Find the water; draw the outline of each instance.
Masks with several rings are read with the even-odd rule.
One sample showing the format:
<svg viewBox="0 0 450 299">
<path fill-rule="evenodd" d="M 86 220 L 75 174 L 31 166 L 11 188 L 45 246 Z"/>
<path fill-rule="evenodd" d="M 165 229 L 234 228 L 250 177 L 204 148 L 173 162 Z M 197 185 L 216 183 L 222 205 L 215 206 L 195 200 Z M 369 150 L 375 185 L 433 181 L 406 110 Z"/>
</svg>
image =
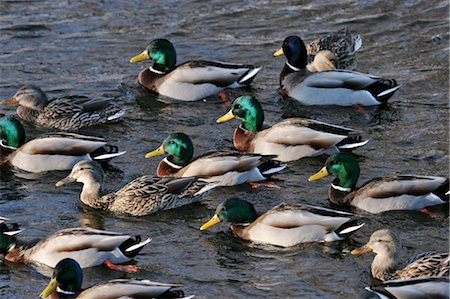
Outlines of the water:
<svg viewBox="0 0 450 299">
<path fill-rule="evenodd" d="M 156 148 L 169 132 L 181 131 L 191 135 L 198 154 L 208 150 L 230 148 L 235 121 L 217 126 L 214 121 L 228 109 L 216 96 L 204 102 L 169 104 L 156 101 L 157 97 L 143 93 L 136 81 L 137 74 L 147 63 L 129 64 L 129 58 L 141 52 L 151 39 L 161 37 L 169 38 L 177 48 L 179 62 L 198 58 L 255 64 L 265 66 L 250 89 L 227 91 L 228 100 L 243 94 L 256 95 L 266 111 L 266 123 L 271 124 L 291 116 L 305 116 L 361 130 L 370 141 L 363 149 L 358 150 L 362 171 L 360 182 L 373 177 L 402 173 L 448 175 L 448 72 L 449 64 L 448 1 L 359 1 L 341 1 L 339 5 L 332 1 L 304 1 L 294 4 L 277 1 L 182 1 L 165 1 L 158 4 L 148 1 L 4 1 L 0 2 L 0 99 L 7 99 L 23 84 L 37 84 L 52 96 L 74 94 L 102 98 L 115 98 L 129 113 L 121 124 L 89 128 L 82 133 L 104 136 L 128 153 L 113 161 L 107 173 L 106 187 L 114 190 L 137 176 L 154 172 L 159 159 L 144 159 L 145 153 Z M 298 297 L 307 298 L 373 298 L 363 290 L 371 281 L 369 270 L 373 255 L 354 257 L 348 252 L 365 242 L 374 230 L 389 227 L 400 235 L 405 247 L 405 256 L 428 250 L 448 251 L 448 218 L 433 219 L 421 213 L 396 212 L 377 216 L 364 215 L 366 226 L 349 240 L 328 246 L 307 244 L 287 249 L 250 245 L 231 236 L 226 223 L 204 233 L 197 230 L 213 213 L 218 203 L 232 196 L 244 198 L 254 203 L 258 210 L 264 211 L 281 202 L 314 204 L 329 207 L 326 192 L 330 179 L 308 184 L 307 178 L 322 166 L 325 157 L 292 162 L 288 169 L 274 178 L 281 190 L 257 189 L 241 186 L 213 191 L 203 203 L 140 218 L 116 216 L 87 209 L 78 202 L 80 187 L 76 185 L 55 189 L 54 184 L 68 172 L 28 175 L 3 171 L 0 177 L 0 215 L 16 219 L 27 230 L 21 234 L 25 238 L 41 237 L 66 227 L 87 226 L 150 236 L 154 239 L 134 261 L 143 269 L 137 274 L 125 274 L 100 267 L 85 270 L 85 286 L 114 278 L 145 278 L 159 281 L 182 283 L 187 294 L 196 294 L 196 298 Z M 297 34 L 307 41 L 344 26 L 363 37 L 363 46 L 358 55 L 358 70 L 395 78 L 403 85 L 385 108 L 369 108 L 365 114 L 349 108 L 302 107 L 277 94 L 279 72 L 285 60 L 270 57 L 288 34 Z M 35 298 L 49 280 L 30 266 L 1 263 L 0 268 L 0 298 Z M 27 127 L 27 135 L 31 138 L 46 130 Z M 13 114 L 15 107 L 0 107 L 0 113 Z"/>
</svg>

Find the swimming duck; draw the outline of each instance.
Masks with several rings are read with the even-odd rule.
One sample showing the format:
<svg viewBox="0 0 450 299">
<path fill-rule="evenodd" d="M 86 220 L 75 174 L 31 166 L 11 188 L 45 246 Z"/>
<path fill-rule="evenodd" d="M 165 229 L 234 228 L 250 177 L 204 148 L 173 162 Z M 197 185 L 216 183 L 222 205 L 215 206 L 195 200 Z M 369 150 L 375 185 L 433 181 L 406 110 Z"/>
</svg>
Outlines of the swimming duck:
<svg viewBox="0 0 450 299">
<path fill-rule="evenodd" d="M 139 177 L 133 180 L 116 192 L 102 195 L 102 188 L 104 175 L 102 169 L 96 162 L 83 160 L 76 164 L 69 175 L 56 183 L 57 187 L 69 184 L 75 182 L 83 183 L 83 187 L 80 197 L 81 202 L 91 208 L 118 213 L 123 213 L 135 216 L 142 216 L 150 214 L 160 210 L 167 210 L 199 201 L 215 186 L 199 180 L 195 177 L 177 178 L 160 178 L 149 175 Z"/>
<path fill-rule="evenodd" d="M 258 217 L 254 207 L 251 203 L 241 199 L 231 198 L 219 204 L 213 217 L 207 222 L 201 226 L 200 230 L 204 230 L 213 226 L 222 221 L 232 222 L 231 229 L 236 236 L 242 239 L 256 243 L 269 244 L 282 247 L 287 247 L 306 242 L 328 242 L 341 240 L 362 227 L 365 223 L 359 224 L 352 218 L 352 214 L 333 210 L 310 206 L 291 205 L 283 203 L 275 207 Z"/>
<path fill-rule="evenodd" d="M 194 296 L 185 297 L 183 291 L 176 289 L 181 285 L 167 284 L 146 280 L 124 279 L 118 279 L 103 283 L 97 284 L 82 291 L 83 272 L 79 264 L 73 259 L 67 258 L 60 261 L 55 268 L 51 279 L 47 287 L 41 292 L 40 297 L 45 298 L 49 296 L 55 298 L 71 296 L 79 299 L 84 298 L 107 298 L 111 299 L 126 298 L 191 298 Z"/>
<path fill-rule="evenodd" d="M 324 154 L 331 154 L 345 149 L 350 150 L 364 145 L 369 141 L 363 140 L 351 129 L 314 120 L 302 118 L 290 118 L 278 123 L 268 129 L 263 129 L 264 113 L 262 108 L 259 102 L 256 98 L 248 96 L 241 96 L 234 101 L 228 113 L 217 119 L 217 123 L 225 122 L 234 118 L 242 121 L 242 125 L 235 129 L 233 139 L 234 147 L 240 151 L 252 152 L 264 155 L 277 155 L 276 159 L 283 162 L 296 160 L 306 157 L 312 157 Z"/>
<path fill-rule="evenodd" d="M 37 86 L 31 85 L 21 86 L 11 99 L 2 102 L 2 104 L 20 104 L 16 111 L 18 116 L 23 120 L 34 125 L 58 129 L 66 131 L 78 130 L 85 127 L 117 121 L 125 114 L 112 100 L 91 99 L 81 96 L 72 96 L 56 98 L 49 100 L 45 92 Z"/>
<path fill-rule="evenodd" d="M 8 163 L 17 168 L 30 172 L 39 172 L 59 170 L 70 170 L 78 161 L 89 159 L 94 159 L 100 161 L 104 161 L 124 154 L 125 151 L 119 152 L 117 146 L 110 145 L 102 138 L 69 133 L 51 133 L 36 138 L 25 143 L 25 131 L 21 123 L 13 117 L 2 117 L 0 120 L 0 155 L 4 158 L 2 163 Z"/>
<path fill-rule="evenodd" d="M 308 63 L 307 67 L 310 72 L 315 72 L 333 69 L 343 69 L 354 70 L 356 67 L 355 53 L 362 47 L 362 40 L 360 35 L 351 36 L 352 35 L 346 26 L 338 31 L 327 34 L 307 44 L 306 47 L 308 58 Z M 316 60 L 321 60 L 325 58 L 324 62 L 332 58 L 334 66 L 330 65 L 326 68 L 324 63 L 323 65 L 325 68 L 316 69 L 313 65 L 319 62 Z"/>
<path fill-rule="evenodd" d="M 421 299 L 425 298 L 446 299 L 450 297 L 450 290 L 449 286 L 450 280 L 448 277 L 428 277 L 424 278 L 420 278 L 402 279 L 385 281 L 380 283 L 377 283 L 366 288 L 366 290 L 378 295 L 382 299 Z"/>
<path fill-rule="evenodd" d="M 284 41 L 281 49 L 274 53 L 274 56 L 286 55 L 287 60 L 280 74 L 280 83 L 281 93 L 294 99 L 305 105 L 336 105 L 343 106 L 360 105 L 367 106 L 378 105 L 386 102 L 400 87 L 394 79 L 384 79 L 377 76 L 346 70 L 331 70 L 313 73 L 307 70 L 307 50 L 302 40 L 297 36 L 289 36 Z"/>
<path fill-rule="evenodd" d="M 40 240 L 33 246 L 23 245 L 13 236 L 0 234 L 0 254 L 4 255 L 5 260 L 16 263 L 32 263 L 43 264 L 49 267 L 54 268 L 60 260 L 70 257 L 74 259 L 80 264 L 82 268 L 98 266 L 104 264 L 113 269 L 131 272 L 136 272 L 138 268 L 134 265 L 126 266 L 115 265 L 127 262 L 137 255 L 143 247 L 152 240 L 149 238 L 142 241 L 140 236 L 132 236 L 125 234 L 88 228 L 69 228 L 57 232 L 44 239 Z"/>
<path fill-rule="evenodd" d="M 367 244 L 360 248 L 354 249 L 351 253 L 357 255 L 373 251 L 376 255 L 371 266 L 371 272 L 373 277 L 380 280 L 407 279 L 419 277 L 429 277 L 433 276 L 444 277 L 449 277 L 450 262 L 449 253 L 436 253 L 428 252 L 420 254 L 412 259 L 404 266 L 400 265 L 398 260 L 401 249 L 400 243 L 396 235 L 388 229 L 382 229 L 374 232 L 371 236 Z"/>
<path fill-rule="evenodd" d="M 400 175 L 392 177 L 380 178 L 375 178 L 367 182 L 357 189 L 356 184 L 359 177 L 360 171 L 359 165 L 356 159 L 349 153 L 340 153 L 328 158 L 323 168 L 318 172 L 310 177 L 308 181 L 313 181 L 318 180 L 331 174 L 336 177 L 329 188 L 328 194 L 331 202 L 338 205 L 343 205 L 352 206 L 374 214 L 380 213 L 393 210 L 418 210 L 426 207 L 444 203 L 444 194 L 448 189 L 449 180 L 444 177 L 428 176 L 406 175 Z"/>
<path fill-rule="evenodd" d="M 139 83 L 151 91 L 172 98 L 183 101 L 191 101 L 200 100 L 217 93 L 226 88 L 237 88 L 250 84 L 261 68 L 250 65 L 234 64 L 203 60 L 189 61 L 177 66 L 176 63 L 176 53 L 175 48 L 171 42 L 166 39 L 156 39 L 151 41 L 144 51 L 140 54 L 130 59 L 131 63 L 147 60 L 153 60 L 153 65 L 140 72 L 138 78 Z"/>
<path fill-rule="evenodd" d="M 175 133 L 168 136 L 164 141 L 159 148 L 151 152 L 147 153 L 146 158 L 164 154 L 168 154 L 168 156 L 159 162 L 157 169 L 157 175 L 161 177 L 167 176 L 182 177 L 189 177 L 193 176 L 200 177 L 209 182 L 217 182 L 221 186 L 232 186 L 248 182 L 256 182 L 264 180 L 270 175 L 283 169 L 287 166 L 273 160 L 270 156 L 264 156 L 256 154 L 226 151 L 207 153 L 192 160 L 194 150 L 192 141 L 185 133 Z"/>
</svg>

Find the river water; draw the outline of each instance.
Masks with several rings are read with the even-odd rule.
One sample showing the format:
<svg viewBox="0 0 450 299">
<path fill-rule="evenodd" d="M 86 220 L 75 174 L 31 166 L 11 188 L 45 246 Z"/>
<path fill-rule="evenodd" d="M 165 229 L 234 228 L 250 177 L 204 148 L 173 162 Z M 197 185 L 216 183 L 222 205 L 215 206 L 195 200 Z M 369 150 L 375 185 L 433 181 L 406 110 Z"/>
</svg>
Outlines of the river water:
<svg viewBox="0 0 450 299">
<path fill-rule="evenodd" d="M 141 52 L 152 38 L 166 37 L 176 45 L 179 62 L 198 58 L 259 65 L 264 67 L 250 88 L 225 92 L 229 101 L 242 94 L 255 95 L 265 108 L 266 124 L 273 124 L 286 117 L 297 116 L 308 117 L 361 130 L 370 143 L 357 151 L 362 169 L 360 183 L 375 176 L 405 173 L 448 175 L 448 102 L 449 62 L 448 1 L 338 1 L 242 1 L 6 1 L 0 1 L 0 99 L 7 99 L 23 84 L 37 84 L 51 96 L 68 95 L 85 95 L 97 98 L 115 98 L 128 112 L 122 123 L 86 129 L 82 133 L 105 137 L 128 153 L 111 162 L 106 174 L 106 188 L 115 190 L 135 177 L 155 171 L 158 159 L 144 159 L 145 153 L 156 148 L 170 132 L 183 131 L 192 137 L 196 153 L 231 148 L 232 133 L 238 122 L 216 125 L 214 120 L 229 109 L 216 95 L 196 103 L 166 103 L 140 89 L 135 77 L 147 63 L 129 64 L 129 58 Z M 247 185 L 214 190 L 203 203 L 139 218 L 119 216 L 87 209 L 79 203 L 80 185 L 56 189 L 53 184 L 68 173 L 62 172 L 33 175 L 3 171 L 0 177 L 0 215 L 14 218 L 26 229 L 21 235 L 26 239 L 42 237 L 64 227 L 87 226 L 149 236 L 154 239 L 134 261 L 143 269 L 138 274 L 126 274 L 99 267 L 85 270 L 85 286 L 115 278 L 144 278 L 165 282 L 182 283 L 187 294 L 195 294 L 197 298 L 264 298 L 374 298 L 363 289 L 372 281 L 369 270 L 373 255 L 353 256 L 348 252 L 366 241 L 374 230 L 389 227 L 401 236 L 406 256 L 429 250 L 448 251 L 448 217 L 443 213 L 434 218 L 419 212 L 395 212 L 375 216 L 362 215 L 367 225 L 349 240 L 329 245 L 308 244 L 285 249 L 248 244 L 231 236 L 226 223 L 203 233 L 198 229 L 213 213 L 218 203 L 233 195 L 253 202 L 257 210 L 264 211 L 281 202 L 311 204 L 328 207 L 327 190 L 330 179 L 308 184 L 307 178 L 321 167 L 326 157 L 293 161 L 287 170 L 273 178 L 282 189 L 252 189 Z M 362 36 L 363 46 L 358 55 L 358 70 L 397 79 L 402 86 L 386 107 L 369 108 L 364 111 L 348 108 L 303 107 L 278 95 L 278 74 L 285 60 L 271 57 L 287 35 L 297 34 L 307 41 L 345 26 Z M 0 263 L 0 298 L 36 298 L 49 279 L 30 266 Z M 29 139 L 46 131 L 42 129 L 26 127 Z M 11 115 L 16 107 L 0 107 L 0 113 Z"/>
</svg>

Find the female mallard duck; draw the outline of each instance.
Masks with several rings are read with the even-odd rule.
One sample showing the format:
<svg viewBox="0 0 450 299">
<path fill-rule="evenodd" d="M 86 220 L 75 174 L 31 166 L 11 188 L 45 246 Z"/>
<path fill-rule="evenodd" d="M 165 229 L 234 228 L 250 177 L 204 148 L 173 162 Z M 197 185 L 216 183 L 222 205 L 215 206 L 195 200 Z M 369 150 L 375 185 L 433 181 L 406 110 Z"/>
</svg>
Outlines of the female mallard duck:
<svg viewBox="0 0 450 299">
<path fill-rule="evenodd" d="M 307 70 L 307 50 L 302 40 L 297 36 L 289 36 L 284 41 L 281 49 L 274 53 L 274 56 L 286 55 L 287 60 L 280 74 L 280 86 L 282 94 L 293 98 L 305 105 L 330 105 L 349 106 L 357 104 L 367 106 L 378 105 L 386 102 L 400 87 L 394 79 L 385 79 L 375 76 L 347 70 L 334 70 L 312 73 Z"/>
<path fill-rule="evenodd" d="M 248 182 L 256 182 L 264 180 L 270 175 L 284 169 L 286 166 L 274 160 L 270 157 L 261 155 L 227 151 L 210 153 L 198 157 L 192 160 L 193 154 L 193 145 L 191 139 L 186 134 L 180 133 L 176 133 L 168 136 L 159 148 L 147 154 L 146 158 L 164 154 L 169 154 L 158 164 L 157 171 L 157 175 L 162 177 L 166 176 L 183 177 L 200 177 L 209 182 L 217 182 L 221 186 L 232 186 Z"/>
<path fill-rule="evenodd" d="M 208 222 L 201 226 L 200 230 L 204 230 L 217 224 L 222 221 L 232 222 L 231 229 L 235 235 L 242 239 L 256 243 L 269 244 L 284 247 L 294 246 L 300 243 L 311 242 L 328 242 L 341 240 L 355 231 L 362 227 L 365 223 L 359 224 L 351 218 L 351 214 L 312 206 L 289 205 L 283 203 L 275 207 L 258 217 L 254 207 L 252 204 L 244 200 L 233 198 L 223 202 L 218 206 L 214 215 Z"/>
<path fill-rule="evenodd" d="M 119 213 L 129 214 L 135 216 L 142 216 L 150 214 L 160 210 L 167 210 L 199 201 L 215 186 L 199 180 L 195 177 L 179 178 L 160 178 L 148 175 L 136 178 L 123 187 L 118 192 L 102 195 L 102 188 L 104 175 L 102 169 L 96 162 L 83 160 L 77 163 L 73 168 L 70 174 L 65 178 L 56 183 L 57 187 L 76 182 L 83 183 L 83 187 L 80 197 L 82 203 L 92 208 Z"/>
<path fill-rule="evenodd" d="M 172 98 L 183 101 L 192 101 L 199 100 L 217 93 L 226 88 L 237 88 L 250 84 L 261 68 L 250 65 L 233 64 L 201 60 L 195 61 L 189 61 L 177 66 L 176 65 L 176 52 L 174 47 L 171 42 L 165 39 L 154 39 L 142 53 L 130 59 L 131 63 L 147 60 L 153 60 L 153 65 L 140 72 L 138 77 L 139 83 L 151 91 Z"/>
<path fill-rule="evenodd" d="M 74 258 L 83 268 L 97 266 L 104 264 L 113 269 L 131 272 L 136 272 L 138 268 L 135 265 L 125 266 L 114 265 L 127 262 L 137 255 L 143 247 L 152 240 L 149 238 L 142 241 L 140 236 L 132 236 L 125 234 L 88 228 L 69 228 L 57 232 L 44 239 L 37 242 L 34 246 L 30 246 L 20 243 L 15 237 L 4 234 L 0 234 L 0 254 L 4 255 L 6 261 L 18 263 L 34 263 L 43 264 L 53 268 L 56 266 L 59 261 L 65 258 Z"/>
<path fill-rule="evenodd" d="M 357 189 L 356 185 L 360 172 L 359 165 L 356 159 L 349 153 L 340 153 L 328 158 L 324 166 L 320 171 L 309 178 L 309 181 L 315 181 L 331 174 L 336 177 L 329 188 L 328 194 L 331 202 L 338 205 L 346 205 L 355 207 L 366 211 L 375 214 L 393 210 L 418 210 L 426 207 L 444 203 L 444 194 L 448 189 L 449 182 L 447 178 L 431 176 L 401 175 L 393 177 L 379 178 L 375 178 L 367 182 Z"/>
<path fill-rule="evenodd" d="M 8 163 L 17 168 L 30 172 L 40 172 L 58 170 L 70 170 L 78 162 L 82 160 L 89 160 L 94 159 L 100 161 L 110 159 L 124 154 L 125 152 L 118 152 L 118 148 L 107 144 L 103 138 L 66 133 L 54 133 L 41 136 L 29 141 L 25 144 L 25 131 L 21 123 L 13 117 L 2 117 L 0 120 L 0 156 L 6 156 L 2 163 Z"/>
<path fill-rule="evenodd" d="M 350 252 L 357 255 L 373 251 L 376 255 L 371 266 L 372 277 L 383 281 L 395 279 L 407 279 L 419 277 L 429 277 L 434 276 L 445 277 L 449 277 L 450 262 L 449 253 L 435 253 L 429 252 L 421 254 L 410 260 L 406 266 L 400 266 L 398 260 L 401 249 L 400 243 L 397 237 L 388 229 L 381 229 L 372 234 L 367 244 L 360 248 Z"/>
<path fill-rule="evenodd" d="M 428 277 L 424 278 L 420 277 L 421 278 L 402 279 L 385 281 L 380 283 L 377 283 L 366 288 L 366 290 L 378 295 L 382 299 L 421 299 L 425 298 L 446 299 L 450 297 L 450 290 L 449 286 L 450 280 L 448 277 Z"/>
<path fill-rule="evenodd" d="M 252 152 L 265 155 L 277 155 L 276 159 L 283 162 L 296 160 L 301 158 L 317 156 L 323 154 L 331 154 L 339 151 L 339 149 L 352 149 L 365 145 L 368 141 L 362 141 L 360 136 L 356 136 L 352 129 L 303 118 L 292 118 L 284 120 L 269 128 L 262 130 L 264 118 L 264 113 L 260 104 L 255 98 L 248 96 L 241 96 L 234 101 L 229 112 L 218 119 L 217 123 L 225 122 L 234 118 L 242 121 L 242 125 L 235 129 L 233 140 L 234 145 L 239 151 Z"/>
<path fill-rule="evenodd" d="M 67 131 L 72 130 L 76 130 L 94 125 L 112 122 L 119 120 L 125 113 L 115 103 L 110 100 L 96 100 L 85 97 L 77 96 L 62 97 L 49 100 L 46 94 L 38 87 L 31 85 L 27 85 L 22 87 L 8 100 L 2 102 L 2 104 L 19 104 L 17 110 L 17 114 L 21 119 L 34 125 L 58 129 Z"/>
<path fill-rule="evenodd" d="M 355 53 L 362 47 L 362 38 L 358 35 L 352 36 L 347 27 L 338 31 L 330 33 L 319 38 L 307 44 L 306 47 L 308 58 L 308 63 L 307 67 L 310 72 L 316 72 L 334 69 L 345 69 L 354 70 L 356 67 Z M 333 64 L 330 64 L 330 60 L 332 60 Z"/>
<path fill-rule="evenodd" d="M 181 286 L 179 285 L 159 283 L 147 280 L 121 279 L 112 280 L 108 282 L 95 285 L 84 290 L 82 290 L 83 271 L 78 263 L 74 259 L 67 258 L 60 261 L 56 266 L 48 286 L 44 289 L 40 295 L 41 299 L 49 296 L 55 298 L 71 296 L 79 299 L 84 298 L 107 298 L 111 299 L 126 298 L 183 298 L 187 299 L 192 297 L 185 297 L 183 291 L 175 289 Z"/>
</svg>

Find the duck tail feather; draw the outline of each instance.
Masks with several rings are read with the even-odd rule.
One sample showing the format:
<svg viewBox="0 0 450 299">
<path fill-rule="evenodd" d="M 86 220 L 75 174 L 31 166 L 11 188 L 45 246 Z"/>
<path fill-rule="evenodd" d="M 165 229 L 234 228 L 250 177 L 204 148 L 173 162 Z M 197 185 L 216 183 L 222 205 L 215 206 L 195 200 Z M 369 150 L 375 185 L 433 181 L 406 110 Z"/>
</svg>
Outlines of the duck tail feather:
<svg viewBox="0 0 450 299">
<path fill-rule="evenodd" d="M 122 243 L 119 247 L 120 251 L 126 256 L 130 258 L 134 257 L 135 256 L 140 252 L 142 248 L 152 240 L 151 238 L 147 238 L 146 240 L 142 241 L 140 236 L 136 236 L 134 239 L 130 238 Z"/>
<path fill-rule="evenodd" d="M 358 224 L 357 220 L 351 220 L 342 224 L 339 228 L 335 230 L 335 232 L 339 237 L 344 238 L 350 235 L 364 226 L 366 224 L 363 222 L 359 224 Z"/>
<path fill-rule="evenodd" d="M 258 68 L 253 68 L 248 70 L 238 81 L 239 84 L 243 85 L 247 85 L 251 83 L 257 74 L 262 68 L 263 67 L 256 67 Z"/>
<path fill-rule="evenodd" d="M 126 153 L 126 151 L 123 151 L 119 152 L 118 147 L 113 145 L 110 145 L 106 144 L 105 146 L 101 147 L 90 153 L 90 156 L 95 160 L 100 160 L 104 161 L 105 160 L 109 160 L 115 157 L 120 156 Z"/>
</svg>

